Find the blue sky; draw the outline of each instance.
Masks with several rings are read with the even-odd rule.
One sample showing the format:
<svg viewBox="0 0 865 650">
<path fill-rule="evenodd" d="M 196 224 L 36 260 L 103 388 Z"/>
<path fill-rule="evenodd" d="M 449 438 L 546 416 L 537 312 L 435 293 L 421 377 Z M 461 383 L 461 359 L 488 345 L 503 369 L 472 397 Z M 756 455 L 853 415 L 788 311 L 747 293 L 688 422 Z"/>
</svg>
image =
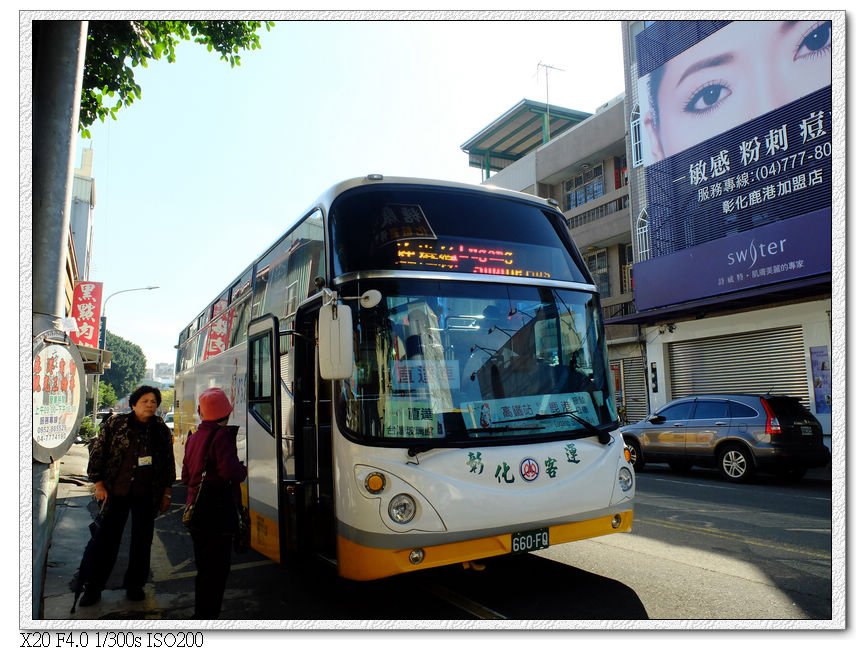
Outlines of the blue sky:
<svg viewBox="0 0 865 650">
<path fill-rule="evenodd" d="M 540 62 L 562 69 L 549 72 L 549 103 L 590 112 L 625 90 L 619 21 L 549 21 L 403 22 L 281 22 L 261 36 L 262 49 L 243 54 L 242 65 L 234 69 L 201 46 L 183 42 L 174 65 L 161 60 L 135 72 L 144 97 L 118 114 L 118 120 L 92 126 L 92 139 L 79 142 L 76 165 L 84 148 L 93 146 L 96 197 L 91 280 L 104 282 L 104 297 L 124 289 L 158 285 L 158 290 L 126 293 L 112 298 L 106 308 L 108 330 L 142 346 L 149 364 L 173 362 L 178 333 L 251 261 L 291 225 L 292 221 L 327 187 L 346 178 L 379 173 L 480 183 L 481 171 L 470 167 L 460 145 L 523 98 L 547 101 L 547 84 Z"/>
</svg>

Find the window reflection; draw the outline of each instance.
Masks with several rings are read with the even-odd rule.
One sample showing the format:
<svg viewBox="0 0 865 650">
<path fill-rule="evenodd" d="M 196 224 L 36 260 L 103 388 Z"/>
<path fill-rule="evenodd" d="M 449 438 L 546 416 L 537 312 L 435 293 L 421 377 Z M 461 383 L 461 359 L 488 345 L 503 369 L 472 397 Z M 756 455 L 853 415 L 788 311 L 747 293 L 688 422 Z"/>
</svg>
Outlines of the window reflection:
<svg viewBox="0 0 865 650">
<path fill-rule="evenodd" d="M 533 416 L 572 412 L 598 426 L 614 421 L 597 301 L 589 294 L 543 288 L 397 282 L 380 288 L 386 299 L 371 311 L 352 305 L 358 320 L 356 372 L 343 386 L 342 401 L 346 428 L 363 437 L 393 439 L 427 439 L 443 441 L 475 440 L 490 435 L 554 435 L 580 427 L 569 417 L 530 420 Z M 357 287 L 357 296 L 370 286 Z"/>
</svg>

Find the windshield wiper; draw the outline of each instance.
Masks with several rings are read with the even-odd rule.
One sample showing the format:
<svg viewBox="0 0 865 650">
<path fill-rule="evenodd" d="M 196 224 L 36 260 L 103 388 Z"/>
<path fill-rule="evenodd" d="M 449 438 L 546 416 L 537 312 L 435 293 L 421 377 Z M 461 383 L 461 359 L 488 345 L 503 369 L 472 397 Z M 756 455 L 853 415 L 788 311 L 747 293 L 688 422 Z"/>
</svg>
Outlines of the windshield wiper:
<svg viewBox="0 0 865 650">
<path fill-rule="evenodd" d="M 411 458 L 415 458 L 418 454 L 430 451 L 437 448 L 436 446 L 432 445 L 415 445 L 407 448 L 407 455 Z"/>
<path fill-rule="evenodd" d="M 596 436 L 601 444 L 608 444 L 611 439 L 609 432 L 605 431 L 588 421 L 572 412 L 566 412 L 562 413 L 553 413 L 535 414 L 535 415 L 517 419 L 512 421 L 527 420 L 539 420 L 563 417 L 569 417 L 582 425 L 586 433 L 585 435 L 579 435 L 576 437 L 589 437 Z"/>
</svg>

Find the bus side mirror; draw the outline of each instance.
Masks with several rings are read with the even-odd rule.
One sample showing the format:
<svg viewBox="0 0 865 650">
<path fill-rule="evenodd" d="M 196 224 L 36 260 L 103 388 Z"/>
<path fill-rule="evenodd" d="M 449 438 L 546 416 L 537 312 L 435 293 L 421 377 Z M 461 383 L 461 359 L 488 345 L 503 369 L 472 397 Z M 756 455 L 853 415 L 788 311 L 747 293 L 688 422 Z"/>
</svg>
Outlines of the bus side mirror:
<svg viewBox="0 0 865 650">
<path fill-rule="evenodd" d="M 353 350 L 352 319 L 351 308 L 347 305 L 325 305 L 319 311 L 319 363 L 321 378 L 325 380 L 341 380 L 349 378 L 353 372 Z"/>
</svg>

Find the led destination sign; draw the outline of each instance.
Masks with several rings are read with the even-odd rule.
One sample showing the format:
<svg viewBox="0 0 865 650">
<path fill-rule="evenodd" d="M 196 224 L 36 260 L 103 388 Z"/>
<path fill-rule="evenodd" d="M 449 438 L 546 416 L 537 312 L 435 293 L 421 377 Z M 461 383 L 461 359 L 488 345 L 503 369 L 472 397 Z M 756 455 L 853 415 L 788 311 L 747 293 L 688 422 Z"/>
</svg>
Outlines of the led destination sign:
<svg viewBox="0 0 865 650">
<path fill-rule="evenodd" d="M 411 240 L 399 242 L 396 247 L 396 265 L 401 268 L 428 271 L 440 271 L 520 277 L 539 279 L 549 279 L 553 277 L 551 255 L 562 253 L 541 247 L 524 245 L 506 248 L 494 243 L 480 244 L 434 241 Z"/>
</svg>

